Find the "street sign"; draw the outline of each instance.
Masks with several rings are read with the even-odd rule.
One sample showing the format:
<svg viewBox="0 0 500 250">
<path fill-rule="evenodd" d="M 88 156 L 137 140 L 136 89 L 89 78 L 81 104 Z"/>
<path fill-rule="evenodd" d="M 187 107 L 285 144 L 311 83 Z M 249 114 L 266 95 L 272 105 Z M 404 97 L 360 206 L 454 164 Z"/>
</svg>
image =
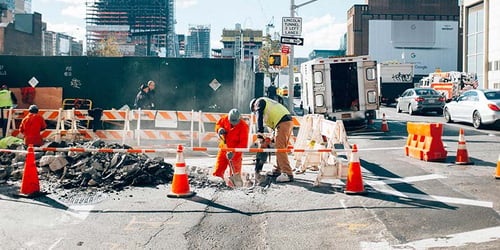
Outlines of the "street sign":
<svg viewBox="0 0 500 250">
<path fill-rule="evenodd" d="M 304 39 L 299 37 L 289 37 L 281 36 L 280 42 L 283 44 L 297 45 L 302 46 L 304 42 Z"/>
<path fill-rule="evenodd" d="M 301 35 L 302 23 L 302 18 L 300 17 L 283 17 L 282 20 L 282 35 L 289 36 L 299 36 Z"/>
<path fill-rule="evenodd" d="M 283 45 L 281 48 L 281 52 L 287 54 L 289 54 L 290 51 L 290 47 L 289 46 Z"/>
</svg>

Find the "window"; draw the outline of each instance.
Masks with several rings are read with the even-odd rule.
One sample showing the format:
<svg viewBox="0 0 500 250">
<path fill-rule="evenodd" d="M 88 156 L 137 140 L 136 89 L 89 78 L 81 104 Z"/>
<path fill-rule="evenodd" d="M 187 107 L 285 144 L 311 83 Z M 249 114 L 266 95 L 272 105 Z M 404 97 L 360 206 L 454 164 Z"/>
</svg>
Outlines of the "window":
<svg viewBox="0 0 500 250">
<path fill-rule="evenodd" d="M 372 104 L 375 103 L 376 103 L 376 92 L 374 91 L 368 91 L 367 96 L 368 103 Z"/>
<path fill-rule="evenodd" d="M 371 81 L 376 79 L 376 73 L 374 68 L 367 68 L 366 71 L 366 76 L 367 80 L 370 80 Z"/>
<path fill-rule="evenodd" d="M 323 95 L 321 94 L 319 94 L 315 96 L 315 101 L 316 107 L 320 107 L 324 106 L 324 102 Z"/>
<path fill-rule="evenodd" d="M 315 84 L 319 84 L 323 83 L 323 73 L 320 71 L 315 71 L 314 74 L 314 82 Z"/>
</svg>

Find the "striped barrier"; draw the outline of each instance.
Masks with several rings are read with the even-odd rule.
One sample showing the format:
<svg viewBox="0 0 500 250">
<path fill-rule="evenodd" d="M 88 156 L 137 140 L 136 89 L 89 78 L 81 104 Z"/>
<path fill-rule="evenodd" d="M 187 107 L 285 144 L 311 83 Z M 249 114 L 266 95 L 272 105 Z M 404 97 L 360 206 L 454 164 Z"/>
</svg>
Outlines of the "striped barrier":
<svg viewBox="0 0 500 250">
<path fill-rule="evenodd" d="M 62 137 L 77 139 L 97 139 L 117 141 L 120 140 L 123 144 L 127 140 L 137 140 L 137 144 L 140 145 L 141 140 L 164 140 L 181 141 L 190 140 L 192 145 L 197 138 L 199 146 L 205 142 L 218 142 L 218 137 L 215 131 L 205 131 L 205 124 L 214 124 L 227 113 L 209 113 L 189 111 L 138 110 L 103 110 L 100 121 L 114 124 L 124 128 L 120 130 L 112 129 L 98 130 L 94 131 L 86 128 L 94 118 L 90 115 L 89 110 L 62 109 L 56 110 L 48 110 L 42 109 L 38 112 L 47 121 L 52 121 L 56 123 L 56 129 L 48 129 L 42 132 L 42 137 L 46 139 L 55 138 L 56 142 L 64 138 Z M 18 135 L 19 131 L 16 127 L 20 122 L 29 112 L 27 109 L 10 109 L 5 111 L 5 115 L 8 119 L 7 134 L 14 136 Z M 141 129 L 141 121 L 155 121 L 154 129 Z M 176 130 L 179 126 L 178 122 L 191 122 L 191 128 L 187 131 Z M 251 114 L 243 114 L 242 118 L 246 120 L 251 126 L 256 122 L 255 116 Z M 251 132 L 249 146 L 257 141 L 255 133 Z M 300 126 L 301 117 L 293 117 L 294 126 Z M 138 129 L 134 130 L 130 130 L 130 122 L 135 121 Z M 196 124 L 199 128 L 194 128 Z M 168 131 L 166 128 L 173 129 Z"/>
</svg>

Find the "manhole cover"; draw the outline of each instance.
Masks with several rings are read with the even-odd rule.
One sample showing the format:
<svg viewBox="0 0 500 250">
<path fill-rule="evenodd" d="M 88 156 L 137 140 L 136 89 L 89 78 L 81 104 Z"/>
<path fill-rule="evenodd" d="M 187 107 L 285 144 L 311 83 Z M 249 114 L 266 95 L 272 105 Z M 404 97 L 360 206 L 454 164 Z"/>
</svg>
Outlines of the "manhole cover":
<svg viewBox="0 0 500 250">
<path fill-rule="evenodd" d="M 79 193 L 77 194 L 67 194 L 61 197 L 60 200 L 67 204 L 76 204 L 80 205 L 95 204 L 103 201 L 108 197 L 106 194 L 102 193 L 93 193 L 89 194 L 85 193 Z"/>
</svg>

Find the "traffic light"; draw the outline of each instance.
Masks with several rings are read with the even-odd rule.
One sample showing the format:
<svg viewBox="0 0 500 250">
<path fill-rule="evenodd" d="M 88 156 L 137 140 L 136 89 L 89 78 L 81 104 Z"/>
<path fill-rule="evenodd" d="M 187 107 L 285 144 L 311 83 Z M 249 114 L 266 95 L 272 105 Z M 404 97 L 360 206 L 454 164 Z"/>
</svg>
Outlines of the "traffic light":
<svg viewBox="0 0 500 250">
<path fill-rule="evenodd" d="M 288 66 L 288 56 L 284 53 L 272 53 L 269 57 L 269 66 L 275 66 L 283 68 Z"/>
<path fill-rule="evenodd" d="M 283 53 L 281 55 L 281 65 L 279 66 L 283 67 L 287 67 L 288 65 L 288 55 Z"/>
</svg>

